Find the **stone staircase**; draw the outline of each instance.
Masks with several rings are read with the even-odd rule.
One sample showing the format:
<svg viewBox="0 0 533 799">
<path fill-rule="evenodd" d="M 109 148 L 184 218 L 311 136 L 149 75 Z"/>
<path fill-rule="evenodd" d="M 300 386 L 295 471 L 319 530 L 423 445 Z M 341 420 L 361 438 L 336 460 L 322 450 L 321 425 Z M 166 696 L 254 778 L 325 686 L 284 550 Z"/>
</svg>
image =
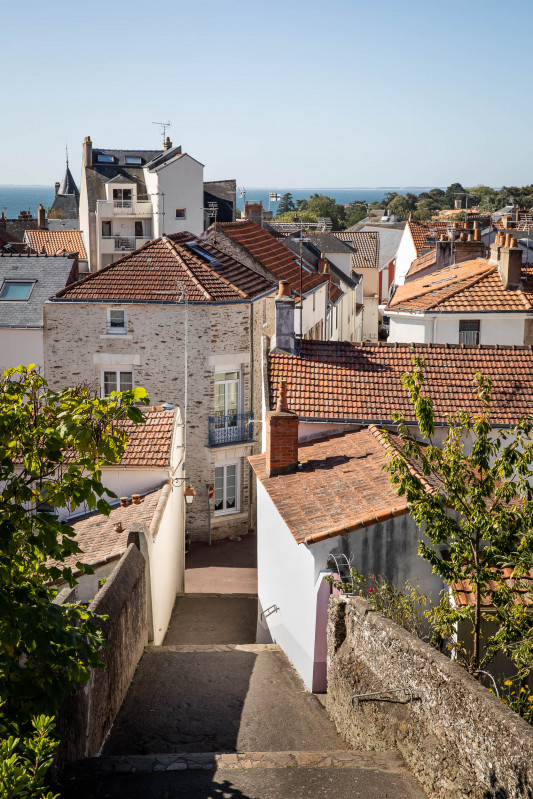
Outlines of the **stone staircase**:
<svg viewBox="0 0 533 799">
<path fill-rule="evenodd" d="M 386 752 L 358 752 L 349 750 L 332 725 L 321 702 L 305 688 L 285 656 L 275 644 L 254 644 L 256 598 L 227 596 L 179 597 L 164 646 L 147 648 L 100 758 L 80 762 L 64 776 L 60 795 L 66 799 L 101 797 L 211 799 L 307 799 L 312 796 L 330 799 L 421 799 L 425 796 L 406 769 L 399 754 Z"/>
</svg>

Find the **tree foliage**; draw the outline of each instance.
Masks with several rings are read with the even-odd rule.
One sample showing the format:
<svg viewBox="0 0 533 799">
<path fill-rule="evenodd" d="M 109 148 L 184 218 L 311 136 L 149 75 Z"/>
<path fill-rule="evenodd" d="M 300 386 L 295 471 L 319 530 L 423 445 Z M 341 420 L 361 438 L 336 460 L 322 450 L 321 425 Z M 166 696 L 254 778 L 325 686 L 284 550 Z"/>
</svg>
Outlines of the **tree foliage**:
<svg viewBox="0 0 533 799">
<path fill-rule="evenodd" d="M 280 200 L 277 208 L 277 212 L 276 216 L 279 216 L 285 213 L 294 211 L 296 207 L 291 193 L 285 193 Z"/>
<path fill-rule="evenodd" d="M 88 678 L 90 667 L 99 664 L 98 648 L 103 641 L 97 621 L 84 606 L 54 604 L 56 589 L 51 581 L 63 580 L 74 586 L 72 569 L 63 564 L 67 558 L 81 553 L 70 526 L 60 522 L 53 508 L 74 509 L 84 504 L 88 509 L 107 514 L 111 511 L 106 497 L 113 496 L 102 484 L 101 465 L 118 461 L 123 452 L 127 440 L 120 422 L 127 418 L 141 424 L 143 415 L 136 402 L 146 402 L 144 388 L 100 398 L 83 386 L 53 391 L 31 365 L 7 370 L 0 380 L 0 481 L 3 487 L 0 499 L 0 700 L 3 704 L 2 712 L 7 720 L 26 720 L 38 713 L 54 714 L 65 696 Z M 83 572 L 92 572 L 79 558 L 75 568 Z"/>
<path fill-rule="evenodd" d="M 9 735 L 5 729 L 0 740 L 0 799 L 59 799 L 59 795 L 46 791 L 45 784 L 46 774 L 52 763 L 54 752 L 58 744 L 53 738 L 54 726 L 51 718 L 42 715 L 32 720 L 33 730 L 26 735 Z"/>
<path fill-rule="evenodd" d="M 526 674 L 533 666 L 533 615 L 520 599 L 533 596 L 529 578 L 533 563 L 533 488 L 530 481 L 533 464 L 533 418 L 521 421 L 514 429 L 494 431 L 490 419 L 491 380 L 477 373 L 475 379 L 475 390 L 480 410 L 471 416 L 462 410 L 449 416 L 446 438 L 441 448 L 436 446 L 433 401 L 424 391 L 424 360 L 415 355 L 413 372 L 402 377 L 414 407 L 420 436 L 430 444 L 424 445 L 412 434 L 402 414 L 396 414 L 402 454 L 392 459 L 389 468 L 392 482 L 399 494 L 407 498 L 412 516 L 431 543 L 419 542 L 419 553 L 452 590 L 461 581 L 468 581 L 474 596 L 473 603 L 463 606 L 450 602 L 447 593 L 435 610 L 433 624 L 444 639 L 452 642 L 460 622 L 470 630 L 473 644 L 459 640 L 453 646 L 471 673 L 478 677 L 484 667 L 500 650 L 514 662 L 520 674 Z M 490 604 L 490 617 L 496 632 L 488 633 L 482 624 L 482 606 Z M 422 477 L 408 465 L 412 459 L 419 461 Z"/>
</svg>

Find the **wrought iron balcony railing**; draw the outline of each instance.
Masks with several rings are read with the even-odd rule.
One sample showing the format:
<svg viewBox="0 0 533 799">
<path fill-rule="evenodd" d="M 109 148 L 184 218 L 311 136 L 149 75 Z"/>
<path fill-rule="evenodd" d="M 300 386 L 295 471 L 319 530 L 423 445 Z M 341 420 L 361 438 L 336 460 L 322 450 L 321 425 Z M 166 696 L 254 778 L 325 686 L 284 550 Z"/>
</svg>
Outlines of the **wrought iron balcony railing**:
<svg viewBox="0 0 533 799">
<path fill-rule="evenodd" d="M 233 443 L 252 441 L 254 433 L 253 428 L 253 412 L 224 415 L 209 416 L 209 446 L 215 446 Z"/>
</svg>

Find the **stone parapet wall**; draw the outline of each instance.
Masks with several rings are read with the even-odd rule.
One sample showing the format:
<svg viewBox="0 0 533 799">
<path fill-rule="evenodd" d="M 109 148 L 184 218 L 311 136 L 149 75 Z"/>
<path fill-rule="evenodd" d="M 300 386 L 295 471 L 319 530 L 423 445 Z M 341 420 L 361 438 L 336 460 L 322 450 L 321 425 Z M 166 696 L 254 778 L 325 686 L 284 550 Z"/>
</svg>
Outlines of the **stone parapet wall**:
<svg viewBox="0 0 533 799">
<path fill-rule="evenodd" d="M 357 597 L 331 597 L 330 602 L 328 628 L 328 710 L 340 734 L 356 749 L 399 750 L 414 774 L 431 797 L 438 799 L 506 799 L 533 796 L 533 729 L 453 661 L 370 608 L 367 602 Z M 376 697 L 352 697 L 376 691 L 385 692 Z"/>
<path fill-rule="evenodd" d="M 91 603 L 90 608 L 95 614 L 107 617 L 101 623 L 107 646 L 101 650 L 101 658 L 105 667 L 91 670 L 89 681 L 64 703 L 57 720 L 58 735 L 62 743 L 56 758 L 56 767 L 61 767 L 76 760 L 98 755 L 125 696 L 139 660 L 148 641 L 146 577 L 145 579 L 145 560 L 134 544 L 130 544 L 114 570 Z"/>
</svg>

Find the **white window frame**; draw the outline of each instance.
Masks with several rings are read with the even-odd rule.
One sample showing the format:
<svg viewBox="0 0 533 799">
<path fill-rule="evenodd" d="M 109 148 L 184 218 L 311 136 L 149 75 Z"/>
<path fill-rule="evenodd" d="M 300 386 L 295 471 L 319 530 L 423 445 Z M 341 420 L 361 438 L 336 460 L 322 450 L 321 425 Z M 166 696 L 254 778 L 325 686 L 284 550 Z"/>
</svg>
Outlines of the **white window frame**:
<svg viewBox="0 0 533 799">
<path fill-rule="evenodd" d="M 242 369 L 239 365 L 238 367 L 217 367 L 214 374 L 215 394 L 215 402 L 216 400 L 216 385 L 222 383 L 226 385 L 230 383 L 237 382 L 238 386 L 237 391 L 237 414 L 242 414 L 242 395 L 243 389 L 242 376 Z M 237 372 L 238 376 L 237 381 L 233 380 L 228 380 L 218 381 L 215 376 L 220 373 L 227 373 L 230 372 Z M 227 389 L 225 392 L 225 404 L 227 407 Z M 224 412 L 224 416 L 231 415 Z"/>
<path fill-rule="evenodd" d="M 186 220 L 187 218 L 187 209 L 185 208 L 176 208 L 175 211 L 175 219 L 178 220 Z M 178 215 L 178 211 L 184 211 L 183 215 Z"/>
<path fill-rule="evenodd" d="M 235 466 L 235 508 L 228 509 L 224 508 L 220 510 L 214 510 L 214 516 L 222 516 L 235 514 L 240 512 L 241 500 L 241 463 L 240 459 L 215 463 L 215 475 L 216 475 L 216 469 L 220 468 L 224 469 L 224 504 L 226 500 L 226 468 L 229 466 Z M 216 476 L 214 477 L 213 483 L 216 488 Z"/>
<path fill-rule="evenodd" d="M 117 387 L 115 390 L 117 391 L 126 390 L 121 388 L 120 383 L 120 375 L 122 372 L 131 374 L 132 378 L 132 384 L 131 389 L 135 388 L 135 376 L 133 367 L 129 366 L 125 368 L 117 368 L 110 365 L 108 366 L 110 367 L 102 369 L 101 376 L 101 397 L 111 396 L 105 393 L 105 372 L 114 372 L 117 376 Z"/>
<path fill-rule="evenodd" d="M 107 335 L 118 335 L 122 336 L 127 334 L 128 324 L 126 309 L 120 308 L 107 308 L 107 326 L 106 331 Z M 124 316 L 124 326 L 121 328 L 116 327 L 112 327 L 111 322 L 111 313 L 116 311 L 122 312 Z"/>
<path fill-rule="evenodd" d="M 458 328 L 459 344 L 461 344 L 461 333 L 465 334 L 472 333 L 477 333 L 478 341 L 472 346 L 478 346 L 481 342 L 481 319 L 477 318 L 467 319 L 469 318 L 464 318 L 459 320 L 458 324 Z M 471 330 L 461 331 L 461 323 L 464 322 L 470 323 L 477 322 L 478 327 L 477 331 Z M 469 345 L 465 342 L 462 342 L 467 346 Z"/>
</svg>

